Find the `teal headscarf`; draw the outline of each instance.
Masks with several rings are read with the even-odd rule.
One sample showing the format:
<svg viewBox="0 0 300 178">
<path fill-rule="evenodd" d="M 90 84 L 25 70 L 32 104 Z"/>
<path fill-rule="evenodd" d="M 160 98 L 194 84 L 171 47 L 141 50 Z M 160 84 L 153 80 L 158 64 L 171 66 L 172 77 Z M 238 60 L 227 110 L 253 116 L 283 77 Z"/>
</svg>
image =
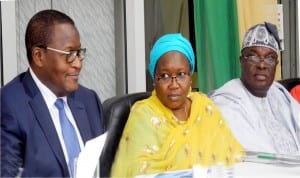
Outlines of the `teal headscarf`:
<svg viewBox="0 0 300 178">
<path fill-rule="evenodd" d="M 164 35 L 157 40 L 154 45 L 150 53 L 150 60 L 148 69 L 153 80 L 154 78 L 156 65 L 159 59 L 166 53 L 172 51 L 177 51 L 185 55 L 190 65 L 191 70 L 191 74 L 193 74 L 194 70 L 195 62 L 195 57 L 193 49 L 190 42 L 179 33 L 175 33 L 177 34 L 168 34 Z"/>
</svg>

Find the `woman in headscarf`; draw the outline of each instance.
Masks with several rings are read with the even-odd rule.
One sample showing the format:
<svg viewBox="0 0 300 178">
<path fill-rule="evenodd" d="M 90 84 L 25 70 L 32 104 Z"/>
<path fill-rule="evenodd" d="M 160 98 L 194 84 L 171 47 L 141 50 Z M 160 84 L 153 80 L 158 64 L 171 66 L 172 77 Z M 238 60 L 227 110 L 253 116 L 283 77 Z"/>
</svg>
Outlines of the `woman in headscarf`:
<svg viewBox="0 0 300 178">
<path fill-rule="evenodd" d="M 133 106 L 122 136 L 112 169 L 111 177 L 131 177 L 137 175 L 163 172 L 168 171 L 192 168 L 193 165 L 198 164 L 204 166 L 208 166 L 219 163 L 229 165 L 237 161 L 243 153 L 241 146 L 232 135 L 220 112 L 207 96 L 198 92 L 191 92 L 192 75 L 194 71 L 195 62 L 193 49 L 189 41 L 180 34 L 167 34 L 158 39 L 151 50 L 150 58 L 149 71 L 153 80 L 154 90 L 149 98 L 136 102 Z"/>
</svg>

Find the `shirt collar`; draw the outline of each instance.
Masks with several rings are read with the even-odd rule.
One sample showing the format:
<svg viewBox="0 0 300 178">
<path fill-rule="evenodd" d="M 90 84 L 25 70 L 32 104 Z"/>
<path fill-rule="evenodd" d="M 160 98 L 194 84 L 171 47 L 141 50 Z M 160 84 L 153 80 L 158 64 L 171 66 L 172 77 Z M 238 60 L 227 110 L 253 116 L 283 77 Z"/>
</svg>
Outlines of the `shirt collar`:
<svg viewBox="0 0 300 178">
<path fill-rule="evenodd" d="M 48 87 L 41 82 L 35 74 L 33 70 L 30 68 L 29 67 L 29 71 L 33 79 L 41 93 L 48 107 L 49 108 L 54 105 L 55 101 L 56 101 L 57 97 Z M 63 97 L 59 97 L 62 98 L 65 102 L 67 101 L 67 97 L 65 96 Z"/>
</svg>

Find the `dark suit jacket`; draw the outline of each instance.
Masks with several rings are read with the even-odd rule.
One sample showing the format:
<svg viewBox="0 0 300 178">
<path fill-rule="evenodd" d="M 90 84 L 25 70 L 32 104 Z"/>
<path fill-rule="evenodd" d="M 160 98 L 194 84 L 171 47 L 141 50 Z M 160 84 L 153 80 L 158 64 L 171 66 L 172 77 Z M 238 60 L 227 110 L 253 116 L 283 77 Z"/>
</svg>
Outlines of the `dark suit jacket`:
<svg viewBox="0 0 300 178">
<path fill-rule="evenodd" d="M 48 109 L 46 104 L 39 90 L 28 71 L 18 76 L 1 89 L 1 177 L 15 177 L 19 171 L 19 167 L 23 167 L 22 177 L 69 177 L 68 168 L 64 156 L 62 148 Z M 81 86 L 77 91 L 68 96 L 68 104 L 71 110 L 84 143 L 90 139 L 100 135 L 104 132 L 102 106 L 98 97 L 95 92 Z"/>
</svg>

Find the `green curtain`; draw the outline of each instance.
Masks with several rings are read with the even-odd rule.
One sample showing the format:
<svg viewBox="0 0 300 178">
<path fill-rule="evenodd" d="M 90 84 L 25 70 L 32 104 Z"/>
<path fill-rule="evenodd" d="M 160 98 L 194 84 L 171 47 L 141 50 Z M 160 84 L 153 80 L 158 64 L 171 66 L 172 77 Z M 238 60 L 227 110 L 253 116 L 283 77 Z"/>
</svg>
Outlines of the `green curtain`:
<svg viewBox="0 0 300 178">
<path fill-rule="evenodd" d="M 196 43 L 196 58 L 199 90 L 206 93 L 221 86 L 226 82 L 233 78 L 239 77 L 240 73 L 240 68 L 239 57 L 240 53 L 238 29 L 237 6 L 235 0 L 194 0 L 195 35 Z"/>
</svg>

